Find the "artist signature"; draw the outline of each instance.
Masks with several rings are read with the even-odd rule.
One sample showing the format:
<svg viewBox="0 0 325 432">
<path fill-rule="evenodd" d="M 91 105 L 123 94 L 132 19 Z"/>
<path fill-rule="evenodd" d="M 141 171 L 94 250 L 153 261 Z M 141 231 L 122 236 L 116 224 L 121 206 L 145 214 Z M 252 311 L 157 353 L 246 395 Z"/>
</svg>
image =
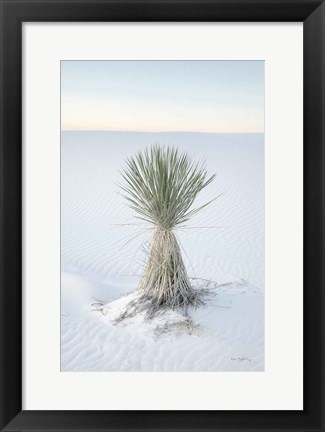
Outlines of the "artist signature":
<svg viewBox="0 0 325 432">
<path fill-rule="evenodd" d="M 251 362 L 251 359 L 250 359 L 246 357 L 231 357 L 231 360 L 234 361 L 239 361 L 244 362 L 242 361 L 247 361 Z"/>
</svg>

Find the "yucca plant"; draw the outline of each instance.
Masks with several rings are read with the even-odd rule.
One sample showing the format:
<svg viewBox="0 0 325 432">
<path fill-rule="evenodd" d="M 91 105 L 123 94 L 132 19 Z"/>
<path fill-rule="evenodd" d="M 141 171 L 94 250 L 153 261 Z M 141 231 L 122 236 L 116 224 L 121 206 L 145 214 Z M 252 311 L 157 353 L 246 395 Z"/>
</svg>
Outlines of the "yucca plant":
<svg viewBox="0 0 325 432">
<path fill-rule="evenodd" d="M 152 226 L 153 232 L 149 246 L 146 252 L 147 256 L 144 272 L 139 283 L 139 290 L 141 290 L 141 298 L 151 305 L 151 311 L 157 311 L 163 307 L 176 308 L 186 308 L 194 304 L 197 298 L 196 293 L 190 282 L 183 260 L 179 243 L 174 232 L 175 228 L 181 227 L 212 201 L 193 209 L 192 204 L 200 191 L 213 181 L 216 175 L 208 176 L 204 162 L 194 162 L 187 153 L 181 152 L 174 147 L 154 145 L 128 159 L 123 173 L 124 183 L 121 187 L 130 207 L 137 213 L 137 217 Z"/>
</svg>

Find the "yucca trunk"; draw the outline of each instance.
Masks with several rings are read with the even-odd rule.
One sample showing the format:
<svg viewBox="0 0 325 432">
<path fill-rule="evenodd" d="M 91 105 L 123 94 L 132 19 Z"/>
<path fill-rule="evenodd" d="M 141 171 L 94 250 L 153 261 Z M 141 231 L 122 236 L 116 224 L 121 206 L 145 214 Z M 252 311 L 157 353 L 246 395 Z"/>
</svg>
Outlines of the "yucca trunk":
<svg viewBox="0 0 325 432">
<path fill-rule="evenodd" d="M 180 246 L 175 235 L 172 230 L 167 230 L 158 226 L 154 230 L 149 247 L 146 266 L 142 277 L 140 281 L 139 288 L 153 302 L 156 307 L 163 305 L 173 308 L 186 306 L 191 303 L 193 292 L 182 257 Z"/>
</svg>

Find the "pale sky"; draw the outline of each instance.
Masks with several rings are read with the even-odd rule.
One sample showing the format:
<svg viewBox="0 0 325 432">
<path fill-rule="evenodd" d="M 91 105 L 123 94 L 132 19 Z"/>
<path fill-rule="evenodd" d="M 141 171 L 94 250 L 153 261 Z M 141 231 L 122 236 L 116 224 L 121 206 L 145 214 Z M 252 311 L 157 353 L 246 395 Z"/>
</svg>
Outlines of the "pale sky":
<svg viewBox="0 0 325 432">
<path fill-rule="evenodd" d="M 182 131 L 205 132 L 264 132 L 264 61 L 61 61 L 61 130 L 103 130 L 126 131 Z"/>
</svg>

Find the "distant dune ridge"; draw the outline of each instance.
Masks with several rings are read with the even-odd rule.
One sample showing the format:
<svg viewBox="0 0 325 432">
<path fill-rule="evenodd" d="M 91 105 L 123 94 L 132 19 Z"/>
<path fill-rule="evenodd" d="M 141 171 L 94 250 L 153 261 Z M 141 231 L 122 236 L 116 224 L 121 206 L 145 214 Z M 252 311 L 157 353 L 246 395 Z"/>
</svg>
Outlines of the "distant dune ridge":
<svg viewBox="0 0 325 432">
<path fill-rule="evenodd" d="M 61 369 L 65 371 L 245 371 L 264 370 L 264 134 L 221 134 L 178 132 L 162 133 L 128 132 L 61 132 Z M 200 286 L 209 286 L 215 293 L 204 307 L 192 313 L 193 325 L 191 329 L 177 312 L 171 313 L 166 320 L 158 317 L 149 323 L 140 315 L 121 325 L 116 325 L 115 318 L 132 296 L 143 269 L 142 243 L 150 238 L 151 231 L 133 216 L 118 188 L 126 157 L 155 143 L 173 145 L 200 160 L 204 158 L 209 172 L 217 174 L 216 179 L 197 197 L 197 206 L 222 193 L 221 197 L 193 218 L 186 229 L 178 229 L 176 233 L 184 251 L 183 257 L 189 277 Z"/>
</svg>

